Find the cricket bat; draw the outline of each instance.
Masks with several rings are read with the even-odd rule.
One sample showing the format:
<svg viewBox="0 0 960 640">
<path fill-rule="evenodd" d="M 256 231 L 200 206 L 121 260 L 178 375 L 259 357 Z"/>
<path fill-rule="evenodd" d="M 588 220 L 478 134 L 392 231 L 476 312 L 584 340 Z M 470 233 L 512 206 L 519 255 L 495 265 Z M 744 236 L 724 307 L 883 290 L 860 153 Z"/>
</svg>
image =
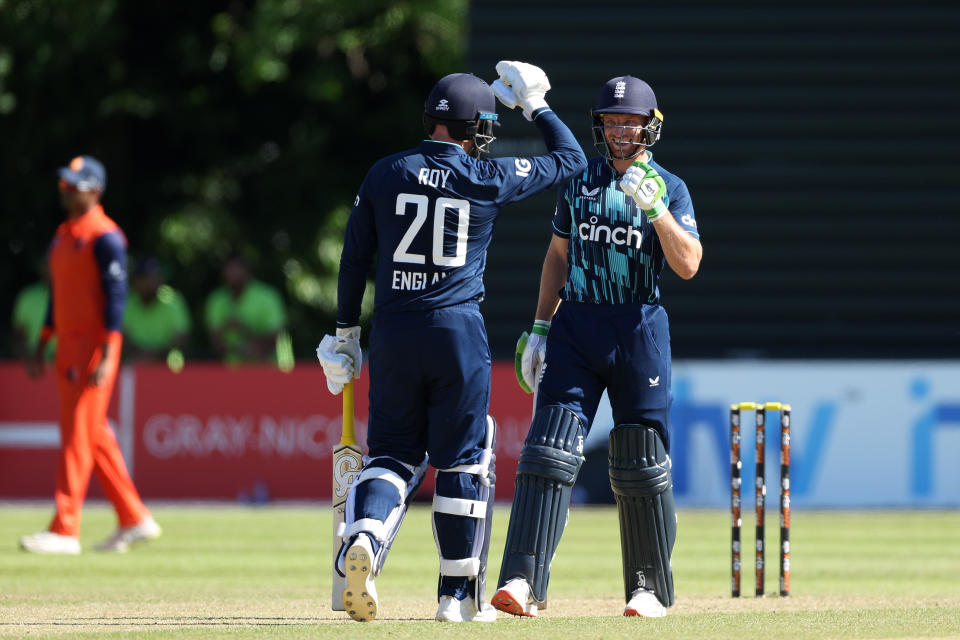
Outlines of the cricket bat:
<svg viewBox="0 0 960 640">
<path fill-rule="evenodd" d="M 346 579 L 337 572 L 336 562 L 341 546 L 341 538 L 336 534 L 340 524 L 345 522 L 345 508 L 349 490 L 362 466 L 362 451 L 356 440 L 354 424 L 354 384 L 352 380 L 344 386 L 342 393 L 342 428 L 340 442 L 333 447 L 332 463 L 333 477 L 332 485 L 333 535 L 332 593 L 331 606 L 333 611 L 345 611 L 342 597 L 346 584 Z"/>
</svg>

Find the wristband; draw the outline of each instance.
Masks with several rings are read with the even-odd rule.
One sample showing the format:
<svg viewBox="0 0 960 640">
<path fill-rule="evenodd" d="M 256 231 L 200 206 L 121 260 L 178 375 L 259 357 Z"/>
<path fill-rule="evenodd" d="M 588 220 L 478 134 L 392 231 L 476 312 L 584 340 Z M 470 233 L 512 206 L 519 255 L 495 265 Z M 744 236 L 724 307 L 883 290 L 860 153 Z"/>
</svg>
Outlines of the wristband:
<svg viewBox="0 0 960 640">
<path fill-rule="evenodd" d="M 661 218 L 668 211 L 667 207 L 663 204 L 662 200 L 658 200 L 651 209 L 645 211 L 646 216 L 651 223 Z"/>
<path fill-rule="evenodd" d="M 361 330 L 360 326 L 353 326 L 349 327 L 338 327 L 335 333 L 337 338 L 340 339 L 359 341 Z"/>
<path fill-rule="evenodd" d="M 548 335 L 549 329 L 551 325 L 551 321 L 535 320 L 531 332 L 537 335 L 544 336 Z"/>
</svg>

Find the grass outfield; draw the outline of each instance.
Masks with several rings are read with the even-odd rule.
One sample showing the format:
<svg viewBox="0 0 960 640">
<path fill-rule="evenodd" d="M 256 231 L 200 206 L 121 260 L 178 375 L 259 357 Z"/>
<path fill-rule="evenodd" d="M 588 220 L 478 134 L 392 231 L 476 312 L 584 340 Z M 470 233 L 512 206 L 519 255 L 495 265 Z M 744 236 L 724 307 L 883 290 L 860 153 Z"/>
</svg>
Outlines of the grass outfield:
<svg viewBox="0 0 960 640">
<path fill-rule="evenodd" d="M 905 511 L 889 512 L 794 512 L 792 532 L 792 596 L 788 598 L 729 598 L 729 515 L 721 511 L 682 510 L 674 559 L 677 602 L 665 619 L 623 618 L 618 525 L 614 508 L 575 508 L 554 564 L 549 606 L 536 621 L 502 615 L 495 625 L 442 625 L 434 622 L 437 559 L 426 506 L 410 512 L 378 584 L 382 617 L 370 624 L 353 623 L 345 614 L 330 612 L 331 515 L 325 505 L 249 507 L 208 505 L 160 505 L 153 510 L 165 536 L 124 556 L 88 552 L 76 557 L 43 557 L 18 551 L 17 538 L 45 527 L 52 508 L 0 503 L 0 637 L 147 637 L 152 638 L 277 637 L 300 638 L 329 637 L 412 639 L 443 636 L 450 638 L 701 638 L 960 638 L 960 512 Z M 85 510 L 82 542 L 86 549 L 112 531 L 113 513 L 105 505 L 91 505 Z M 497 510 L 490 573 L 498 573 L 508 511 L 505 507 Z M 768 592 L 776 590 L 776 522 L 768 517 Z M 752 549 L 752 521 L 747 514 L 744 520 L 744 549 Z M 744 569 L 743 591 L 752 590 L 753 572 Z M 752 554 L 744 554 L 744 565 L 752 566 Z"/>
</svg>

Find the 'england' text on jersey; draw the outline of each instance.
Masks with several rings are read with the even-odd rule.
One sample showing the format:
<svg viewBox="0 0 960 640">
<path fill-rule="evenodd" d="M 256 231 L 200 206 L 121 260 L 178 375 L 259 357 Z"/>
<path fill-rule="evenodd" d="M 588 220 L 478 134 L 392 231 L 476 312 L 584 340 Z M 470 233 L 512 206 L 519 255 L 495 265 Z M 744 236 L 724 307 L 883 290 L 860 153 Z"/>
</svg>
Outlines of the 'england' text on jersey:
<svg viewBox="0 0 960 640">
<path fill-rule="evenodd" d="M 439 272 L 431 274 L 417 271 L 411 271 L 393 270 L 392 275 L 392 289 L 413 291 L 424 290 L 426 287 L 446 278 L 447 274 L 444 272 Z"/>
</svg>

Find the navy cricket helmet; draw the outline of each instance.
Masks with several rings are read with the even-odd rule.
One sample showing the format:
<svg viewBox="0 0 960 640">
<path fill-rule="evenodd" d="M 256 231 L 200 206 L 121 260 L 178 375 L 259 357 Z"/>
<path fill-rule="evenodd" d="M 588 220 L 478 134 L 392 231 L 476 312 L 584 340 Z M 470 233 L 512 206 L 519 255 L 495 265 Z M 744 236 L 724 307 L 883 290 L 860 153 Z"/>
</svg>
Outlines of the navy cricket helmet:
<svg viewBox="0 0 960 640">
<path fill-rule="evenodd" d="M 595 107 L 591 111 L 594 145 L 607 160 L 618 159 L 629 159 L 637 156 L 647 147 L 651 147 L 659 140 L 664 117 L 658 109 L 655 94 L 648 83 L 632 76 L 618 76 L 606 82 L 602 88 Z M 623 127 L 618 141 L 633 143 L 639 145 L 635 153 L 622 157 L 610 148 L 603 127 L 602 114 L 632 114 L 645 116 L 649 120 L 645 126 Z"/>
<path fill-rule="evenodd" d="M 435 84 L 425 102 L 423 121 L 426 135 L 430 136 L 437 124 L 445 124 L 451 136 L 459 140 L 474 140 L 474 157 L 479 157 L 479 153 L 489 153 L 489 146 L 495 138 L 492 134 L 494 125 L 497 121 L 496 102 L 492 89 L 484 80 L 472 74 L 466 73 L 456 73 L 445 76 Z"/>
</svg>

